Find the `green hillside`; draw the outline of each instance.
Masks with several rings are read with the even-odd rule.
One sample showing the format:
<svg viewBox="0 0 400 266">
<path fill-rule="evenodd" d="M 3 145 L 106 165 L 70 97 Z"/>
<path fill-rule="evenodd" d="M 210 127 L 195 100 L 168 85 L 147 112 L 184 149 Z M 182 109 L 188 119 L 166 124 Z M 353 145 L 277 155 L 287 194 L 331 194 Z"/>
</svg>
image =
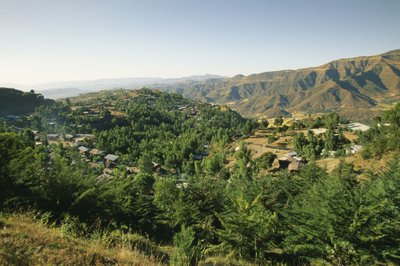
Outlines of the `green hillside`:
<svg viewBox="0 0 400 266">
<path fill-rule="evenodd" d="M 44 99 L 44 98 L 41 94 L 37 94 L 33 92 L 25 92 L 10 88 L 0 88 L 0 116 L 11 115 L 22 115 L 26 114 L 31 113 L 39 106 L 52 103 L 53 101 L 48 99 Z"/>
<path fill-rule="evenodd" d="M 294 112 L 299 111 L 317 112 L 321 111 L 334 110 L 344 112 L 356 109 L 361 112 L 352 112 L 353 116 L 366 113 L 370 115 L 372 109 L 379 109 L 381 103 L 389 103 L 400 99 L 400 49 L 379 55 L 337 60 L 320 66 L 296 70 L 289 70 L 268 72 L 246 76 L 240 75 L 231 78 L 215 79 L 200 82 L 184 83 L 164 87 L 164 89 L 181 93 L 187 97 L 204 101 L 228 104 L 243 115 L 250 117 L 257 117 L 262 116 L 273 117 L 280 114 L 287 116 Z"/>
<path fill-rule="evenodd" d="M 214 105 L 185 99 L 180 95 L 143 88 L 135 91 L 123 90 L 92 93 L 40 108 L 20 121 L 0 120 L 0 264 L 23 265 L 145 265 L 169 263 L 176 265 L 398 265 L 400 261 L 400 200 L 400 165 L 397 159 L 400 149 L 400 104 L 387 111 L 370 126 L 355 123 L 349 124 L 335 112 L 296 119 L 254 120 L 244 118 L 224 105 Z"/>
</svg>

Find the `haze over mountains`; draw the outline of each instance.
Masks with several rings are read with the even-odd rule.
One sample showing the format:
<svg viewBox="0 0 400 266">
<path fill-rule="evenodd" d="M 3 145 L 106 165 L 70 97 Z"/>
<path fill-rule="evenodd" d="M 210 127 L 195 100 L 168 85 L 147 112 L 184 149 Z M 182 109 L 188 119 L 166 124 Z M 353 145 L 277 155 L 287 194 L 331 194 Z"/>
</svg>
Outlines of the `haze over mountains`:
<svg viewBox="0 0 400 266">
<path fill-rule="evenodd" d="M 57 99 L 62 98 L 76 96 L 83 93 L 87 93 L 97 91 L 124 88 L 134 89 L 153 84 L 164 85 L 184 82 L 187 81 L 199 81 L 214 78 L 220 78 L 221 76 L 208 74 L 204 75 L 200 75 L 178 78 L 143 77 L 135 78 L 123 78 L 103 79 L 91 80 L 69 81 L 52 82 L 33 85 L 9 84 L 2 84 L 2 87 L 11 87 L 27 91 L 33 89 L 47 98 Z"/>
<path fill-rule="evenodd" d="M 224 77 L 213 75 L 196 76 L 166 79 L 160 78 L 130 78 L 67 82 L 57 82 L 39 85 L 34 87 L 23 87 L 23 89 L 34 89 L 46 97 L 54 99 L 75 96 L 82 93 L 119 88 L 136 89 L 144 86 L 182 94 L 187 98 L 228 105 L 245 116 L 252 117 L 275 117 L 279 115 L 290 116 L 295 112 L 314 112 L 332 110 L 338 111 L 342 114 L 354 113 L 354 109 L 360 110 L 357 115 L 364 116 L 370 114 L 381 107 L 400 99 L 400 50 L 394 50 L 380 55 L 359 57 L 337 60 L 320 66 L 294 70 L 286 70 L 260 73 L 247 76 L 239 75 L 232 77 Z"/>
</svg>

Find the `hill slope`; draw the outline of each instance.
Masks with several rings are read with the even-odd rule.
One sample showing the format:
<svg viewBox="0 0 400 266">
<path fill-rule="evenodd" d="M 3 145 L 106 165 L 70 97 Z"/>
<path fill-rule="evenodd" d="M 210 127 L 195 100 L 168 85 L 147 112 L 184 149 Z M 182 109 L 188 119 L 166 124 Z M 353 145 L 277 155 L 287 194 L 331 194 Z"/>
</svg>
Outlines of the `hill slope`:
<svg viewBox="0 0 400 266">
<path fill-rule="evenodd" d="M 136 250 L 121 246 L 113 247 L 109 247 L 98 241 L 67 235 L 62 228 L 50 227 L 45 225 L 35 220 L 31 215 L 16 214 L 6 216 L 0 215 L 0 264 L 3 265 L 162 265 L 161 261 L 158 261 L 153 257 L 145 255 Z"/>
<path fill-rule="evenodd" d="M 0 88 L 0 116 L 5 115 L 21 115 L 30 113 L 34 111 L 36 107 L 45 104 L 49 104 L 54 102 L 53 100 L 45 99 L 41 94 L 37 94 L 30 92 L 25 92 L 14 89 L 8 88 Z"/>
<path fill-rule="evenodd" d="M 250 116 L 274 116 L 281 114 L 289 116 L 291 112 L 302 111 L 345 110 L 350 109 L 368 110 L 375 107 L 380 103 L 385 103 L 400 99 L 400 50 L 395 50 L 379 55 L 337 60 L 320 66 L 296 70 L 288 70 L 268 72 L 246 76 L 240 75 L 230 78 L 212 79 L 205 81 L 189 84 L 177 84 L 164 87 L 164 89 L 181 93 L 187 97 L 212 102 L 230 104 L 243 115 Z"/>
</svg>

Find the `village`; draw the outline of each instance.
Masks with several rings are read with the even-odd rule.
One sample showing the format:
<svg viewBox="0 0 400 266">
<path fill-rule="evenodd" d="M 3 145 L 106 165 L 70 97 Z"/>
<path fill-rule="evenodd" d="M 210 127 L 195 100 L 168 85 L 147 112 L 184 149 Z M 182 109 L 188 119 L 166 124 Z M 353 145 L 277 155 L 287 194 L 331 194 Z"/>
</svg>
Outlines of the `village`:
<svg viewBox="0 0 400 266">
<path fill-rule="evenodd" d="M 269 171 L 275 171 L 287 169 L 291 172 L 298 171 L 308 162 L 307 158 L 295 151 L 293 145 L 293 138 L 300 133 L 308 137 L 308 130 L 304 128 L 296 128 L 294 125 L 304 123 L 305 116 L 282 118 L 281 125 L 274 125 L 274 119 L 268 119 L 268 127 L 263 129 L 262 125 L 250 135 L 244 136 L 237 132 L 228 146 L 231 155 L 240 149 L 240 143 L 244 143 L 251 152 L 252 159 L 257 159 L 267 153 L 272 153 L 276 157 Z M 71 107 L 71 113 L 67 114 L 67 119 L 78 117 L 78 123 L 74 124 L 75 132 L 80 129 L 84 132 L 92 132 L 91 128 L 84 128 L 89 124 L 100 125 L 109 119 L 125 119 L 130 105 L 134 101 L 154 108 L 162 92 L 143 89 L 138 91 L 117 90 L 117 91 L 88 94 L 84 96 L 65 100 L 66 104 Z M 45 133 L 34 131 L 36 145 L 42 145 L 44 141 L 49 144 L 60 143 L 66 148 L 79 152 L 81 159 L 87 163 L 89 167 L 96 170 L 99 175 L 97 180 L 110 180 L 114 178 L 114 173 L 116 168 L 130 174 L 136 174 L 141 171 L 136 164 L 130 165 L 121 159 L 121 153 L 112 149 L 107 152 L 97 148 L 95 134 L 79 133 Z M 367 131 L 370 126 L 357 122 L 339 125 L 344 131 L 344 137 L 349 141 L 344 150 L 344 154 L 340 154 L 335 150 L 324 150 L 317 156 L 316 163 L 331 172 L 340 162 L 340 157 L 344 157 L 346 161 L 353 161 L 354 157 L 363 148 L 357 142 L 357 131 Z M 179 97 L 171 101 L 163 102 L 163 108 L 166 112 L 171 111 L 177 111 L 182 114 L 188 119 L 194 119 L 200 122 L 203 107 L 214 109 L 224 112 L 230 109 L 225 105 L 220 105 L 213 103 L 206 103 L 190 101 Z M 213 153 L 211 143 L 206 143 L 201 151 L 190 155 L 192 160 L 199 161 Z M 49 116 L 47 120 L 46 132 L 60 132 L 59 118 Z M 171 169 L 153 160 L 153 171 L 160 174 L 176 173 L 176 169 Z M 322 139 L 326 139 L 327 127 L 316 127 L 309 130 L 313 135 Z M 14 122 L 19 117 L 10 115 L 7 119 Z M 233 156 L 228 161 L 228 167 L 233 166 L 234 160 Z M 200 130 L 206 130 L 199 127 L 199 122 L 194 125 Z M 260 126 L 264 120 L 259 120 Z"/>
<path fill-rule="evenodd" d="M 35 145 L 62 144 L 64 148 L 79 152 L 81 160 L 87 163 L 89 167 L 95 170 L 99 173 L 97 180 L 102 181 L 108 181 L 114 178 L 116 169 L 125 171 L 128 174 L 136 174 L 140 172 L 139 168 L 135 163 L 133 166 L 121 161 L 121 154 L 109 153 L 103 150 L 96 148 L 96 138 L 95 134 L 80 133 L 45 133 L 35 130 L 31 130 L 34 135 Z M 82 129 L 86 123 L 98 123 L 104 120 L 108 116 L 117 118 L 126 116 L 126 107 L 132 99 L 136 99 L 148 105 L 153 106 L 155 97 L 146 93 L 142 94 L 137 91 L 124 92 L 118 91 L 114 92 L 104 92 L 105 98 L 94 98 L 89 94 L 82 98 L 77 99 L 73 99 L 73 105 L 68 98 L 67 102 L 71 107 L 72 113 L 68 114 L 68 117 L 78 116 L 81 122 L 75 126 Z M 187 119 L 192 118 L 200 120 L 201 107 L 205 105 L 218 109 L 224 109 L 216 104 L 210 105 L 198 102 L 189 101 L 182 98 L 182 100 L 169 106 L 164 106 L 168 110 L 175 110 L 183 114 Z M 153 161 L 152 166 L 153 172 L 163 175 L 170 173 L 176 174 L 176 169 L 172 169 Z M 58 119 L 50 116 L 47 120 L 47 131 L 58 131 L 59 126 Z M 199 161 L 208 155 L 209 145 L 204 145 L 202 152 L 191 154 L 191 159 Z M 15 120 L 19 118 L 18 116 L 10 116 L 9 120 Z M 22 131 L 23 128 L 16 127 L 17 131 Z M 27 118 L 32 121 L 32 115 Z"/>
<path fill-rule="evenodd" d="M 269 127 L 266 129 L 259 129 L 251 136 L 235 141 L 229 146 L 232 152 L 239 151 L 241 142 L 245 143 L 247 148 L 251 151 L 252 159 L 256 159 L 267 153 L 270 153 L 276 156 L 269 171 L 277 171 L 286 169 L 290 172 L 294 172 L 298 171 L 307 164 L 307 159 L 299 155 L 293 148 L 292 142 L 295 135 L 301 133 L 307 136 L 307 129 L 290 129 L 281 133 L 276 134 L 276 127 L 273 125 L 274 119 L 269 119 Z M 363 132 L 369 130 L 370 126 L 357 122 L 347 124 L 341 126 L 345 129 L 344 136 L 350 142 L 345 149 L 345 154 L 341 156 L 335 151 L 330 151 L 327 155 L 325 150 L 320 154 L 321 158 L 316 159 L 316 163 L 330 173 L 340 162 L 342 158 L 347 162 L 355 163 L 355 156 L 362 150 L 362 146 L 357 141 L 358 137 L 356 132 Z M 324 137 L 328 128 L 321 127 L 309 129 L 314 136 Z M 295 122 L 301 122 L 300 118 L 285 118 L 282 125 L 290 127 Z"/>
<path fill-rule="evenodd" d="M 232 152 L 238 151 L 241 142 L 245 143 L 247 148 L 251 150 L 252 159 L 256 159 L 266 153 L 273 153 L 276 157 L 271 167 L 270 171 L 275 171 L 287 169 L 291 172 L 298 171 L 308 163 L 306 159 L 293 150 L 292 142 L 295 134 L 302 133 L 307 135 L 307 130 L 303 129 L 291 130 L 287 130 L 283 132 L 277 133 L 277 129 L 273 124 L 273 119 L 270 119 L 270 127 L 256 130 L 253 135 L 234 140 L 229 146 Z M 48 144 L 57 143 L 61 143 L 66 148 L 78 151 L 82 160 L 86 162 L 88 166 L 99 171 L 98 180 L 103 180 L 107 181 L 114 178 L 114 169 L 122 166 L 129 175 L 141 172 L 137 166 L 129 166 L 121 164 L 119 155 L 106 152 L 95 147 L 95 135 L 82 133 L 74 134 L 70 133 L 66 134 L 48 133 L 45 138 Z M 344 125 L 345 131 L 344 135 L 350 141 L 350 145 L 347 145 L 345 153 L 347 161 L 354 162 L 354 155 L 358 153 L 363 147 L 357 143 L 357 131 L 365 131 L 369 129 L 369 126 L 358 122 L 348 124 Z M 339 164 L 340 160 L 336 155 L 334 151 L 329 151 L 329 154 L 318 159 L 317 164 L 331 171 Z M 198 117 L 199 112 L 198 105 L 191 103 L 173 106 L 172 108 L 181 112 L 185 113 L 187 117 Z M 74 109 L 80 108 L 83 117 L 95 117 L 100 116 L 100 110 L 93 106 L 74 107 Z M 162 174 L 169 173 L 175 173 L 174 169 L 169 169 L 157 162 L 152 162 L 153 167 L 153 171 Z M 191 155 L 193 160 L 200 160 L 209 155 L 209 145 L 204 145 L 204 151 L 200 153 Z M 124 115 L 116 109 L 112 101 L 102 103 L 115 115 Z M 282 124 L 283 127 L 289 127 L 294 123 L 301 121 L 299 118 L 285 118 Z M 311 131 L 315 136 L 323 136 L 328 129 L 321 127 L 319 128 L 312 128 Z M 43 136 L 37 131 L 33 131 L 35 138 L 35 145 L 43 145 Z M 212 108 L 224 109 L 224 106 L 212 104 Z M 55 126 L 57 121 L 50 119 L 49 126 Z M 228 167 L 233 164 L 233 159 L 229 159 Z M 14 119 L 19 118 L 14 116 L 7 119 Z"/>
</svg>

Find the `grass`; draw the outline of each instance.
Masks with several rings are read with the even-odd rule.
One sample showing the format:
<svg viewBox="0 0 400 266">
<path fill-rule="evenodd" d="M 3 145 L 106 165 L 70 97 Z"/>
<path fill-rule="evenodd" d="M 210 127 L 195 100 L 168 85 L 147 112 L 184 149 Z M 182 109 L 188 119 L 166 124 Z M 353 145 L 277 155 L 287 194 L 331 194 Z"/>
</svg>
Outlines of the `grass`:
<svg viewBox="0 0 400 266">
<path fill-rule="evenodd" d="M 7 215 L 0 215 L 0 265 L 162 265 L 162 259 L 159 254 L 153 255 L 149 252 L 144 253 L 139 250 L 144 248 L 138 243 L 145 243 L 146 250 L 157 249 L 157 245 L 139 239 L 138 235 L 128 236 L 136 240 L 134 245 L 125 244 L 121 241 L 114 245 L 107 244 L 104 238 L 90 239 L 68 235 L 58 227 L 47 225 L 39 221 L 31 214 L 11 214 Z M 119 237 L 116 234 L 114 238 Z"/>
</svg>

